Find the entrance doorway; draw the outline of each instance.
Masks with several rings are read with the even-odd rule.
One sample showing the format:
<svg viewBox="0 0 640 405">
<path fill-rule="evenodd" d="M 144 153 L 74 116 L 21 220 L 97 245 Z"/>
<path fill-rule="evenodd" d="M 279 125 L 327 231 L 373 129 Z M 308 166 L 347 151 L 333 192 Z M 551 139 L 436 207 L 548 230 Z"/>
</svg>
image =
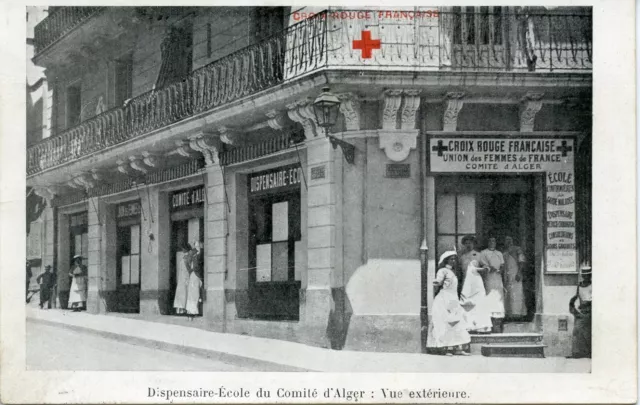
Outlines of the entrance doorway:
<svg viewBox="0 0 640 405">
<path fill-rule="evenodd" d="M 512 289 L 509 283 L 505 282 L 505 322 L 532 322 L 536 309 L 536 280 L 535 269 L 539 267 L 536 262 L 541 255 L 542 247 L 536 245 L 536 227 L 542 227 L 543 212 L 536 212 L 535 198 L 542 198 L 541 190 L 535 188 L 535 176 L 441 176 L 436 183 L 436 207 L 437 257 L 445 251 L 454 248 L 463 252 L 462 238 L 467 235 L 474 235 L 477 241 L 475 249 L 479 252 L 487 248 L 490 236 L 496 238 L 497 245 L 496 249 L 503 253 L 505 261 L 509 261 L 507 256 L 516 257 L 509 262 L 511 273 L 517 273 L 519 265 L 522 283 L 522 293 L 516 283 Z M 522 255 L 516 254 L 517 248 L 507 249 L 506 238 L 511 238 L 512 245 L 519 247 Z M 458 269 L 461 286 L 467 269 Z"/>
<path fill-rule="evenodd" d="M 140 307 L 140 293 L 141 279 L 140 256 L 141 235 L 140 234 L 140 223 L 129 225 L 119 224 L 117 231 L 117 239 L 118 243 L 117 254 L 118 260 L 117 264 L 116 303 L 116 311 L 127 313 L 139 313 Z"/>
<path fill-rule="evenodd" d="M 184 259 L 184 249 L 188 244 L 193 250 L 195 241 L 204 242 L 204 218 L 200 216 L 190 218 L 172 221 L 171 254 L 171 263 L 169 305 L 170 309 L 169 314 L 177 314 L 173 305 L 175 297 L 177 284 L 178 280 L 184 278 L 188 272 Z M 199 308 L 199 315 L 202 315 L 202 306 L 200 303 Z M 202 291 L 205 290 L 203 285 Z"/>
</svg>

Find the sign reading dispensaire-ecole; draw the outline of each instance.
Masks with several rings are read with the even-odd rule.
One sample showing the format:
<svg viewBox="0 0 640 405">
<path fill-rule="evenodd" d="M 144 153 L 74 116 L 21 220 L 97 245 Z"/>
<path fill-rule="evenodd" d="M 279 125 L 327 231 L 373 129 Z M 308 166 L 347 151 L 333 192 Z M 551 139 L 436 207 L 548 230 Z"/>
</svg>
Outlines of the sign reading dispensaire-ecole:
<svg viewBox="0 0 640 405">
<path fill-rule="evenodd" d="M 294 187 L 299 187 L 302 182 L 302 170 L 300 164 L 295 164 L 257 173 L 251 174 L 249 177 L 249 188 L 251 193 L 278 191 Z"/>
<path fill-rule="evenodd" d="M 480 173 L 493 172 L 539 172 L 560 169 L 568 164 L 572 164 L 574 151 L 573 140 L 569 139 L 522 138 L 512 139 L 447 137 L 443 138 L 432 137 L 430 141 L 430 168 L 432 172 L 476 172 Z"/>
</svg>

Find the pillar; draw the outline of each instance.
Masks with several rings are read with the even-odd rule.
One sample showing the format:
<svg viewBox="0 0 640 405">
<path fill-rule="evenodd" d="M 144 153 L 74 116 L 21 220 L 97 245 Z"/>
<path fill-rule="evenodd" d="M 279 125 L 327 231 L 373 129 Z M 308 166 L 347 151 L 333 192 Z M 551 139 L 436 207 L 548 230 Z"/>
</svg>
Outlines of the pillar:
<svg viewBox="0 0 640 405">
<path fill-rule="evenodd" d="M 170 306 L 168 301 L 170 274 L 170 258 L 171 232 L 168 195 L 164 192 L 160 192 L 158 186 L 149 186 L 148 193 L 142 193 L 141 200 L 141 207 L 148 214 L 143 216 L 141 224 L 141 257 L 140 261 L 141 269 L 140 314 L 153 315 L 167 314 Z"/>
<path fill-rule="evenodd" d="M 332 281 L 335 277 L 336 249 L 336 188 L 335 177 L 340 174 L 335 174 L 334 154 L 333 149 L 328 139 L 324 137 L 317 137 L 307 141 L 307 174 L 308 184 L 307 213 L 308 217 L 307 244 L 307 287 L 305 293 L 305 302 L 302 320 L 305 325 L 303 333 L 308 334 L 305 340 L 328 345 L 326 331 L 333 302 L 331 293 Z M 319 173 L 324 172 L 324 177 L 311 172 Z"/>
<path fill-rule="evenodd" d="M 103 210 L 102 222 L 101 245 L 101 272 L 102 276 L 100 286 L 101 304 L 104 308 L 103 312 L 115 311 L 115 307 L 117 275 L 117 231 L 116 206 L 112 204 L 103 204 L 99 207 Z"/>
<path fill-rule="evenodd" d="M 69 292 L 70 288 L 70 283 L 68 274 L 70 269 L 70 243 L 69 220 L 69 216 L 65 214 L 58 214 L 58 227 L 57 231 L 58 235 L 57 252 L 57 264 L 55 267 L 57 274 L 57 291 L 56 304 L 58 308 L 66 309 L 68 305 Z"/>
<path fill-rule="evenodd" d="M 44 237 L 43 245 L 44 249 L 42 253 L 42 270 L 44 271 L 45 265 L 51 265 L 54 271 L 56 270 L 54 261 L 55 253 L 55 232 L 54 209 L 51 205 L 51 201 L 47 200 L 47 205 L 43 213 Z"/>
<path fill-rule="evenodd" d="M 105 222 L 105 215 L 104 203 L 97 197 L 88 199 L 88 283 L 87 306 L 87 312 L 96 314 L 106 312 L 106 306 L 104 303 L 104 298 L 101 293 L 102 281 L 102 268 L 103 264 L 102 247 L 103 225 Z"/>
<path fill-rule="evenodd" d="M 203 315 L 212 329 L 221 332 L 225 330 L 225 276 L 227 269 L 228 211 L 225 190 L 225 186 L 222 168 L 211 160 L 206 167 L 206 186 L 207 195 L 205 211 L 205 244 L 204 248 L 205 258 L 205 279 L 206 297 L 203 308 Z"/>
</svg>

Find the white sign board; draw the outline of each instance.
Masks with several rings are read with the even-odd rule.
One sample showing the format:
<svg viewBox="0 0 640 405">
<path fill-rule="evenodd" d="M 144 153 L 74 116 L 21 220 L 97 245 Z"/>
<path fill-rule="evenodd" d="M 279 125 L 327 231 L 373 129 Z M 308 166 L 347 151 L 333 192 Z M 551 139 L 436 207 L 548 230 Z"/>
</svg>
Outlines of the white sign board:
<svg viewBox="0 0 640 405">
<path fill-rule="evenodd" d="M 494 174 L 511 173 L 544 173 L 546 192 L 546 267 L 548 272 L 577 272 L 575 201 L 574 154 L 575 148 L 573 139 L 558 139 L 534 137 L 509 138 L 505 137 L 435 137 L 430 138 L 429 151 L 430 172 L 435 173 Z"/>
</svg>

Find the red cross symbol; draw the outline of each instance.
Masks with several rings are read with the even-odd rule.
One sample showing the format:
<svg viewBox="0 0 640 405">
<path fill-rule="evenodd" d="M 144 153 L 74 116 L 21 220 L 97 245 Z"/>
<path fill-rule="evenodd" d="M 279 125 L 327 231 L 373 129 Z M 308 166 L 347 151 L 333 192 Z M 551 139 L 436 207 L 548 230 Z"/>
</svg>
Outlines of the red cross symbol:
<svg viewBox="0 0 640 405">
<path fill-rule="evenodd" d="M 375 40 L 371 39 L 371 32 L 367 30 L 363 30 L 361 34 L 361 40 L 353 40 L 353 49 L 362 50 L 361 56 L 363 59 L 367 59 L 372 58 L 372 49 L 381 49 L 381 41 L 378 39 Z"/>
</svg>

